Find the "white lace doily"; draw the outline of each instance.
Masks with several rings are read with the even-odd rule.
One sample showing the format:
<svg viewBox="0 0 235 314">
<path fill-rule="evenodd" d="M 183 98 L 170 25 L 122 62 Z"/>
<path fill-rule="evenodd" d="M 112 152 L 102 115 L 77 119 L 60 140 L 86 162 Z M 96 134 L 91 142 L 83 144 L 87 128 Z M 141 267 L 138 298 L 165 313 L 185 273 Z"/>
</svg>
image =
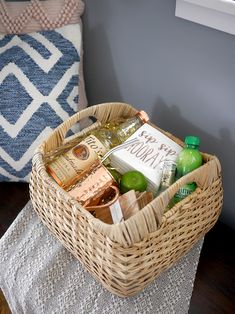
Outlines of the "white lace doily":
<svg viewBox="0 0 235 314">
<path fill-rule="evenodd" d="M 183 314 L 188 312 L 197 266 L 203 241 L 199 241 L 193 249 L 173 267 L 159 277 L 142 292 L 135 296 L 126 298 L 121 298 L 110 293 L 85 270 L 82 266 L 49 232 L 39 219 L 33 209 L 30 201 L 16 219 L 0 241 L 0 286 L 6 297 L 13 314 L 50 314 L 55 313 L 62 314 L 113 314 L 151 313 Z"/>
</svg>

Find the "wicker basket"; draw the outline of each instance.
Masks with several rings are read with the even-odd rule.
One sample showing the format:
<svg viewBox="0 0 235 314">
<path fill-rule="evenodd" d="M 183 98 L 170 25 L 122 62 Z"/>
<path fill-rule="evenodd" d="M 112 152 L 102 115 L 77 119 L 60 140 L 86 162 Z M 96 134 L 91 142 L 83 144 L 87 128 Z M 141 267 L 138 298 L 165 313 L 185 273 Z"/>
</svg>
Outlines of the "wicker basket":
<svg viewBox="0 0 235 314">
<path fill-rule="evenodd" d="M 33 206 L 41 219 L 66 248 L 83 264 L 92 275 L 100 281 L 107 290 L 119 296 L 128 296 L 133 295 L 142 290 L 153 280 L 177 261 L 202 237 L 211 229 L 217 220 L 221 210 L 223 194 L 221 178 L 221 169 L 219 161 L 216 157 L 203 153 L 204 165 L 183 177 L 145 207 L 139 212 L 124 222 L 113 225 L 106 224 L 94 217 L 76 201 L 69 196 L 65 191 L 56 184 L 46 171 L 46 165 L 57 155 L 74 145 L 76 139 L 72 138 L 65 139 L 68 130 L 81 119 L 90 116 L 95 116 L 99 122 L 81 132 L 80 135 L 84 135 L 89 129 L 95 127 L 99 124 L 121 117 L 131 117 L 138 111 L 129 105 L 122 103 L 107 103 L 90 107 L 77 113 L 53 131 L 49 138 L 37 149 L 33 159 L 33 165 L 30 183 L 30 192 Z M 181 186 L 189 182 L 196 182 L 198 187 L 193 193 L 164 214 L 163 213 L 169 201 Z M 161 130 L 177 143 L 182 145 L 181 141 L 172 135 Z"/>
</svg>

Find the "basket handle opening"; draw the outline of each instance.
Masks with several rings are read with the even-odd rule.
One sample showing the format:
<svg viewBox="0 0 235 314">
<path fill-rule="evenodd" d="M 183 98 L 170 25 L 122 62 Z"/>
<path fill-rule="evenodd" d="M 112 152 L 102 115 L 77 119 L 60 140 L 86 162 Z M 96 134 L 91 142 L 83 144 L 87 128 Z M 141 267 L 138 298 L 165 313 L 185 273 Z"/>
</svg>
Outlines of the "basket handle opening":
<svg viewBox="0 0 235 314">
<path fill-rule="evenodd" d="M 94 116 L 89 116 L 83 118 L 78 121 L 65 133 L 64 138 L 62 142 L 62 144 L 66 144 L 67 142 L 79 137 L 85 132 L 86 132 L 89 130 L 97 128 L 102 123 Z"/>
<path fill-rule="evenodd" d="M 124 103 L 116 102 L 114 103 L 105 103 L 91 106 L 85 109 L 80 111 L 65 121 L 52 132 L 52 133 L 43 144 L 41 148 L 42 152 L 46 153 L 54 150 L 63 144 L 65 139 L 68 132 L 75 124 L 81 121 L 86 121 L 89 117 L 93 117 L 91 120 L 97 119 L 100 123 L 104 123 L 108 121 L 116 119 L 117 117 L 128 116 L 132 116 L 138 111 L 130 105 Z M 78 136 L 82 136 L 82 133 L 86 134 L 84 130 L 76 134 Z M 96 122 L 91 125 L 97 124 Z"/>
<path fill-rule="evenodd" d="M 185 185 L 190 183 L 195 182 L 200 190 L 204 190 L 207 188 L 220 176 L 221 168 L 219 160 L 214 156 L 213 159 L 212 159 L 208 161 L 200 167 L 182 177 L 178 180 L 166 190 L 158 197 L 162 197 L 162 201 L 160 204 L 162 205 L 163 209 L 162 207 L 163 211 L 177 192 L 177 191 Z"/>
</svg>

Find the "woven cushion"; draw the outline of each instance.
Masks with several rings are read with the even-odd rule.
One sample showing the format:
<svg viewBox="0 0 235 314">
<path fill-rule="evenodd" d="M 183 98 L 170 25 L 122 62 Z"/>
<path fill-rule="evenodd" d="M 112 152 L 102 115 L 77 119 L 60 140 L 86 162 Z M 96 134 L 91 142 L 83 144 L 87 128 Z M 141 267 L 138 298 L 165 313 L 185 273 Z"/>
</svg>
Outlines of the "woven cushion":
<svg viewBox="0 0 235 314">
<path fill-rule="evenodd" d="M 47 30 L 45 24 L 39 31 L 30 33 L 12 34 L 0 34 L 0 150 L 0 181 L 28 181 L 31 168 L 31 160 L 34 150 L 51 131 L 79 109 L 84 108 L 86 104 L 85 93 L 83 89 L 83 80 L 81 70 L 81 27 L 78 22 L 55 29 Z M 55 0 L 51 1 L 56 5 Z"/>
</svg>

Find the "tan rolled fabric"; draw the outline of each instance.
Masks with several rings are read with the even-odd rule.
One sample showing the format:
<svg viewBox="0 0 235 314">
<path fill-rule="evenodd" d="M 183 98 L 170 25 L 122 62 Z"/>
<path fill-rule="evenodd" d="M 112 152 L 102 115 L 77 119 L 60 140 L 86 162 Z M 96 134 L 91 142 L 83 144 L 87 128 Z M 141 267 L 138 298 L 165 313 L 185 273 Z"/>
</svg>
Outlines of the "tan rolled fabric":
<svg viewBox="0 0 235 314">
<path fill-rule="evenodd" d="M 80 17 L 84 10 L 84 3 L 79 0 L 50 0 L 42 1 L 36 0 L 32 0 L 29 2 L 10 2 L 0 1 L 0 33 L 5 34 L 14 34 L 29 33 L 44 30 L 48 30 L 62 27 L 69 24 L 74 24 L 79 23 Z"/>
</svg>

